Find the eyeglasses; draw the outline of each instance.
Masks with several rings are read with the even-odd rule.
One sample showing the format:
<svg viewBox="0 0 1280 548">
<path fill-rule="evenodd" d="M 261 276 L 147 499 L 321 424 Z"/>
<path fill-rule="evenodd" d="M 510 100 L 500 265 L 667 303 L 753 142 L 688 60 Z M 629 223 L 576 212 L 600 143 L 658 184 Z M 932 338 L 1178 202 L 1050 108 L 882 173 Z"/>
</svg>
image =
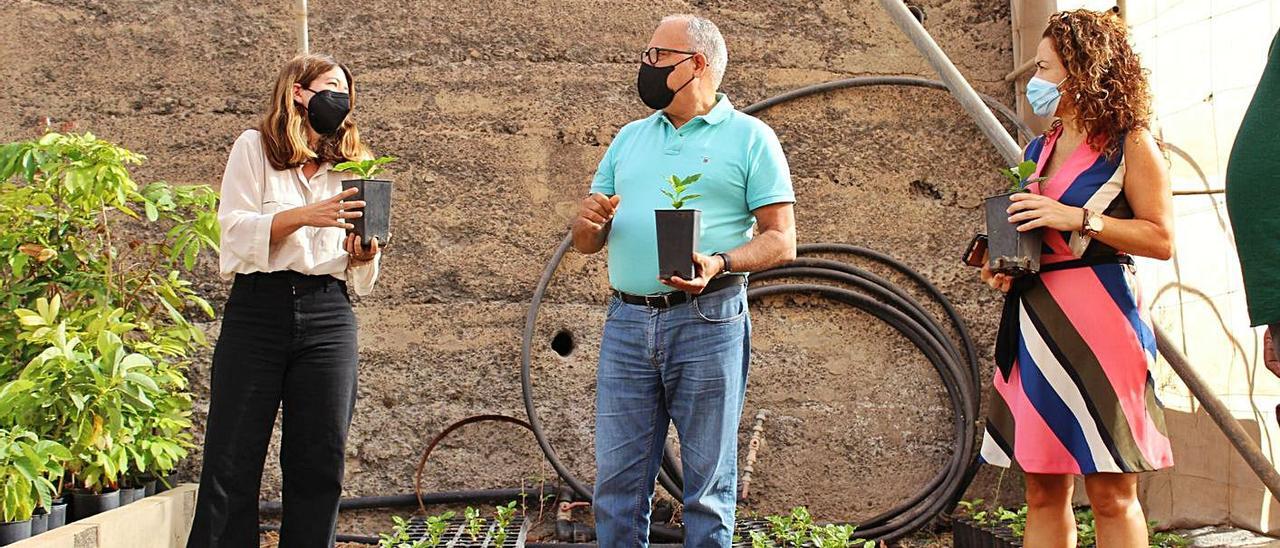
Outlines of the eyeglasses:
<svg viewBox="0 0 1280 548">
<path fill-rule="evenodd" d="M 644 50 L 641 55 L 641 60 L 648 64 L 656 66 L 660 60 L 666 58 L 666 54 L 674 53 L 688 55 L 696 55 L 698 52 L 656 47 L 651 47 Z"/>
</svg>

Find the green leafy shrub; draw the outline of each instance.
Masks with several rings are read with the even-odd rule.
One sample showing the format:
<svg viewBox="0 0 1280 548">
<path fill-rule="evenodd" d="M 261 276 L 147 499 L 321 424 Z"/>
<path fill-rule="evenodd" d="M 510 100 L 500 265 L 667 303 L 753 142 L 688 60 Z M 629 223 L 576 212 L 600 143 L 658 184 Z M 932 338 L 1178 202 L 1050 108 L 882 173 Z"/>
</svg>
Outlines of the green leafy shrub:
<svg viewBox="0 0 1280 548">
<path fill-rule="evenodd" d="M 123 477 L 162 476 L 172 471 L 190 447 L 190 400 L 185 373 L 192 351 L 208 345 L 203 331 L 187 317 L 193 312 L 213 319 L 213 310 L 184 275 L 196 267 L 202 253 L 218 250 L 217 196 L 208 186 L 175 186 L 160 182 L 139 185 L 128 172 L 145 157 L 88 134 L 48 133 L 38 139 L 0 144 L 0 427 L 23 427 L 42 439 L 64 445 L 72 455 L 65 467 L 76 487 L 98 491 L 115 488 Z"/>
</svg>

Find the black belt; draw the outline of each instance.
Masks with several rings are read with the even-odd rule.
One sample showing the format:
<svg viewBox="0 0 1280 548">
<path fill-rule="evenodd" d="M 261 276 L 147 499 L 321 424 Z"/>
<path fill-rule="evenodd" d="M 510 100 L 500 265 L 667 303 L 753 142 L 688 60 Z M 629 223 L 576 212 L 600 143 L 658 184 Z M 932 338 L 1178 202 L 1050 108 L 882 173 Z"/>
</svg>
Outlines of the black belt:
<svg viewBox="0 0 1280 548">
<path fill-rule="evenodd" d="M 642 305 L 659 309 L 665 309 L 680 305 L 690 301 L 694 296 L 684 292 L 680 291 L 655 295 L 633 295 L 615 290 L 614 293 L 625 303 L 635 305 Z M 746 284 L 747 278 L 744 274 L 732 274 L 710 280 L 700 295 L 707 295 L 727 288 Z"/>
<path fill-rule="evenodd" d="M 336 287 L 345 290 L 344 282 L 330 275 L 308 275 L 289 270 L 271 272 L 258 272 L 247 274 L 236 274 L 236 282 L 243 280 L 251 284 L 255 288 L 273 288 L 288 289 L 294 294 L 305 294 Z"/>
<path fill-rule="evenodd" d="M 1134 265 L 1133 257 L 1126 255 L 1103 255 L 1042 265 L 1039 273 L 1026 275 L 1014 279 L 1005 297 L 995 349 L 995 361 L 1004 381 L 1008 381 L 1012 371 L 1013 364 L 1017 357 L 1020 335 L 1020 324 L 1019 309 L 1022 293 L 1032 287 L 1039 275 L 1049 272 L 1078 268 L 1090 267 L 1107 264 L 1117 264 Z"/>
</svg>

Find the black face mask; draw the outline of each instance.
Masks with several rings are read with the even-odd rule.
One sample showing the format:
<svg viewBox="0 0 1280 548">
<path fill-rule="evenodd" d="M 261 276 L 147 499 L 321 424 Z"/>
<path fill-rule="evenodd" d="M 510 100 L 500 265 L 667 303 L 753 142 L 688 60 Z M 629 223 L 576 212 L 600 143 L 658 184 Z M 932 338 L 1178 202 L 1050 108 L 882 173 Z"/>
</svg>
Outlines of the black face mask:
<svg viewBox="0 0 1280 548">
<path fill-rule="evenodd" d="M 340 126 L 350 111 L 350 98 L 348 93 L 338 92 L 330 90 L 324 90 L 317 92 L 310 90 L 313 94 L 306 107 L 309 123 L 314 130 L 321 134 L 333 134 Z"/>
<path fill-rule="evenodd" d="M 678 65 L 695 57 L 691 55 L 685 59 L 672 65 L 664 67 L 658 67 L 642 62 L 639 69 L 637 81 L 637 89 L 640 96 L 645 105 L 654 110 L 661 110 L 670 105 L 677 93 L 689 84 L 695 78 L 692 77 L 677 89 L 673 91 L 668 88 L 666 83 L 669 75 L 673 72 Z"/>
</svg>

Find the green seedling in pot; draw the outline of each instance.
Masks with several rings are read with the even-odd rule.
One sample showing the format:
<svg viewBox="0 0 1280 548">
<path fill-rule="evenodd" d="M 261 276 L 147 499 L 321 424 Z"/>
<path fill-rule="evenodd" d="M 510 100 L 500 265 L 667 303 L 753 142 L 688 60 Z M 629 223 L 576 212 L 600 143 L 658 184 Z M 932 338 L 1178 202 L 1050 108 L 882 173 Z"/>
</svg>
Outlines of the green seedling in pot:
<svg viewBox="0 0 1280 548">
<path fill-rule="evenodd" d="M 1027 160 L 1011 168 L 1001 168 L 1000 173 L 1011 183 L 1007 191 L 1011 193 L 1024 192 L 1028 191 L 1029 185 L 1035 183 L 1041 183 L 1041 190 L 1044 190 L 1043 182 L 1047 180 L 1047 177 L 1038 177 L 1034 179 L 1030 179 L 1031 175 L 1035 173 L 1038 164 L 1033 160 Z"/>
<path fill-rule="evenodd" d="M 455 516 L 454 512 L 450 511 L 437 516 L 432 516 L 427 518 L 426 523 L 428 531 L 428 547 L 438 547 L 444 534 L 448 529 L 450 520 Z"/>
<path fill-rule="evenodd" d="M 497 529 L 494 534 L 495 546 L 502 546 L 505 542 L 507 538 L 507 528 L 511 523 L 516 511 L 516 501 L 512 501 L 506 505 L 496 507 L 496 514 L 495 519 Z"/>
<path fill-rule="evenodd" d="M 702 196 L 698 194 L 684 195 L 689 187 L 701 178 L 701 174 L 697 173 L 683 179 L 673 174 L 668 180 L 668 184 L 672 190 L 662 189 L 661 192 L 670 199 L 671 203 L 673 209 L 682 209 L 684 205 Z"/>
<path fill-rule="evenodd" d="M 485 523 L 485 519 L 480 515 L 480 511 L 474 508 L 468 507 L 465 511 L 466 529 L 473 542 L 477 540 Z"/>
<path fill-rule="evenodd" d="M 385 170 L 383 166 L 398 159 L 391 156 L 383 156 L 378 158 L 364 160 L 343 162 L 338 164 L 333 167 L 334 171 L 353 173 L 362 179 L 370 179 Z"/>
</svg>

